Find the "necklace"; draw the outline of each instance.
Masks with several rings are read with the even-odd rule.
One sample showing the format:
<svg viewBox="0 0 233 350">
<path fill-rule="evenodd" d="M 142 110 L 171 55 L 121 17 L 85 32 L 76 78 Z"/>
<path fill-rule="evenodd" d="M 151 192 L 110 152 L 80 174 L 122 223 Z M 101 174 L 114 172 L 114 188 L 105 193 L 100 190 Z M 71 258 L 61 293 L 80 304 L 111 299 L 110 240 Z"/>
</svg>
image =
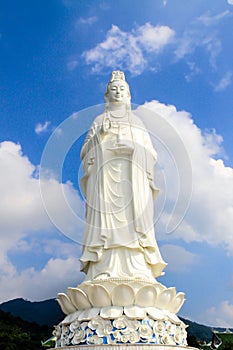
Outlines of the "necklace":
<svg viewBox="0 0 233 350">
<path fill-rule="evenodd" d="M 123 113 L 119 113 L 120 111 L 116 111 L 117 113 L 113 113 L 113 112 L 109 110 L 105 112 L 104 121 L 103 119 L 102 128 L 104 132 L 105 132 L 110 129 L 112 125 L 116 123 L 118 124 L 119 122 L 128 123 L 129 119 L 129 112 L 128 110 L 124 111 L 124 115 Z"/>
<path fill-rule="evenodd" d="M 114 113 L 111 111 L 109 111 L 110 116 L 116 119 L 122 119 L 128 116 L 129 113 L 126 109 L 126 112 L 125 110 L 123 114 L 122 111 L 115 111 L 115 113 Z"/>
</svg>

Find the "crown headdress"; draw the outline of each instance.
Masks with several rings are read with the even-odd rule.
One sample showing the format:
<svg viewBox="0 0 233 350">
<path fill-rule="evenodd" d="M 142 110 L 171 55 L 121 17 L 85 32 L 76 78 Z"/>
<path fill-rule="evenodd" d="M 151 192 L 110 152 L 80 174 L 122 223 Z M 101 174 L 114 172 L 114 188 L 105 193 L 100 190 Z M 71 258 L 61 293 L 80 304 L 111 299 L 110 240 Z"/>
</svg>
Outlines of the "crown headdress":
<svg viewBox="0 0 233 350">
<path fill-rule="evenodd" d="M 125 81 L 125 77 L 124 72 L 120 71 L 116 70 L 118 71 L 113 71 L 111 75 L 110 82 L 121 80 Z"/>
</svg>

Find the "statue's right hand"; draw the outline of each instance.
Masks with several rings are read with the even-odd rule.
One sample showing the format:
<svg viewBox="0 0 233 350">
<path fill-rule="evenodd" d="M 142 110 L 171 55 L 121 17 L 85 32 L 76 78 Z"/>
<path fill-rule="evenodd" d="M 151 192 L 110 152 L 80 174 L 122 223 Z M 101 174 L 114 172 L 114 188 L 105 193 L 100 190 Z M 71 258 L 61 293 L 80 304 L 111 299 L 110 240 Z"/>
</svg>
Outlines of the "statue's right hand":
<svg viewBox="0 0 233 350">
<path fill-rule="evenodd" d="M 109 118 L 106 118 L 103 122 L 101 130 L 101 132 L 106 133 L 107 133 L 111 126 L 111 123 Z"/>
</svg>

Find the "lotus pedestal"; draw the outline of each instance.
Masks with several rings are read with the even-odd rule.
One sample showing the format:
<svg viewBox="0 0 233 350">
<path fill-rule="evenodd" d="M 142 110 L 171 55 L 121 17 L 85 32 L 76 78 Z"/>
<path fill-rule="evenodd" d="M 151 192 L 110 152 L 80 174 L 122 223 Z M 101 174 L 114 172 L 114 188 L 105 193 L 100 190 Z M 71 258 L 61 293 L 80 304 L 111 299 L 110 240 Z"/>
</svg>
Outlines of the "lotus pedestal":
<svg viewBox="0 0 233 350">
<path fill-rule="evenodd" d="M 96 349 L 101 350 L 111 346 L 111 350 L 116 350 L 124 348 L 128 350 L 147 350 L 149 345 L 159 350 L 186 349 L 193 349 L 187 347 L 187 340 L 186 326 L 176 315 L 184 301 L 184 293 L 176 293 L 175 288 L 168 288 L 157 282 L 151 283 L 147 281 L 139 280 L 130 280 L 108 279 L 106 280 L 92 281 L 83 283 L 76 288 L 68 288 L 67 295 L 61 292 L 58 296 L 58 301 L 64 313 L 67 315 L 63 321 L 55 327 L 54 335 L 56 336 L 56 348 L 63 349 Z"/>
</svg>

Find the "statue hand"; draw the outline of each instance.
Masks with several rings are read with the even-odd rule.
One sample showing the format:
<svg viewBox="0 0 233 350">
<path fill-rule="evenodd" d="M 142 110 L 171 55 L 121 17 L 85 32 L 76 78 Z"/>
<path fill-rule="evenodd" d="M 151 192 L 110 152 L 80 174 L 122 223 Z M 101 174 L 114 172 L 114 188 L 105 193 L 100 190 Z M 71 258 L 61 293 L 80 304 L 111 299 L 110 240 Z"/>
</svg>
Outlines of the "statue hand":
<svg viewBox="0 0 233 350">
<path fill-rule="evenodd" d="M 149 185 L 152 192 L 153 199 L 154 198 L 156 198 L 159 192 L 159 189 L 156 187 L 155 186 L 154 181 L 152 180 L 147 179 L 149 180 Z"/>
<path fill-rule="evenodd" d="M 133 152 L 134 148 L 132 142 L 126 141 L 120 141 L 122 142 L 118 142 L 114 144 L 114 148 L 113 151 L 117 153 L 124 154 L 131 154 Z"/>
</svg>

